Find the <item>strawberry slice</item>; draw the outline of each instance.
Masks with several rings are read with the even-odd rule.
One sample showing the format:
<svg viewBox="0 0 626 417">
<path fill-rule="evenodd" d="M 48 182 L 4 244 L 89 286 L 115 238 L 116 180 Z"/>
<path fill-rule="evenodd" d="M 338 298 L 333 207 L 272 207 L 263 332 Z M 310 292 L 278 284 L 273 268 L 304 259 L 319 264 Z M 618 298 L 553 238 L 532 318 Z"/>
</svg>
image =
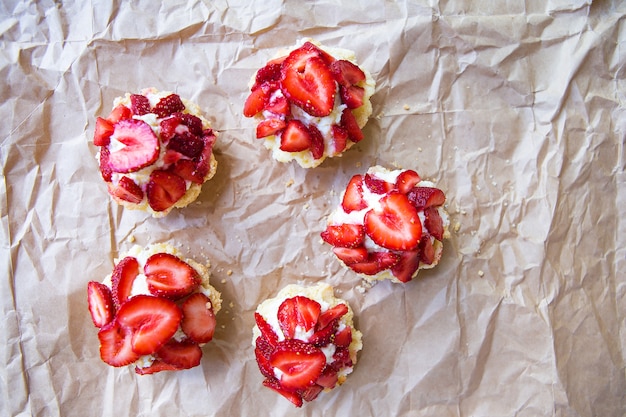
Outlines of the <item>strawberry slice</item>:
<svg viewBox="0 0 626 417">
<path fill-rule="evenodd" d="M 405 170 L 398 175 L 395 186 L 401 193 L 406 194 L 413 189 L 415 185 L 419 183 L 421 179 L 419 175 L 416 171 L 410 170 Z"/>
<path fill-rule="evenodd" d="M 356 143 L 362 140 L 364 137 L 363 133 L 355 117 L 350 109 L 347 108 L 343 110 L 340 122 L 340 126 L 344 127 L 348 133 L 349 139 Z"/>
<path fill-rule="evenodd" d="M 264 110 L 272 113 L 278 116 L 282 116 L 286 117 L 291 115 L 291 111 L 290 104 L 286 97 L 279 95 L 270 98 L 264 109 Z"/>
<path fill-rule="evenodd" d="M 337 154 L 342 152 L 346 149 L 348 138 L 348 133 L 345 128 L 338 125 L 332 125 L 331 130 L 333 141 L 334 153 Z"/>
<path fill-rule="evenodd" d="M 399 253 L 399 262 L 390 269 L 394 277 L 395 277 L 400 281 L 405 283 L 412 280 L 414 273 L 419 269 L 420 257 L 420 251 L 419 250 L 415 251 L 404 251 Z"/>
<path fill-rule="evenodd" d="M 132 110 L 125 106 L 120 104 L 113 109 L 107 118 L 107 120 L 113 124 L 123 120 L 127 120 L 132 118 Z"/>
<path fill-rule="evenodd" d="M 179 176 L 185 180 L 190 181 L 197 184 L 202 184 L 204 181 L 204 176 L 201 176 L 197 169 L 197 163 L 192 160 L 188 159 L 178 159 L 174 164 L 168 171 L 169 171 Z"/>
<path fill-rule="evenodd" d="M 445 194 L 439 189 L 432 187 L 422 187 L 416 186 L 407 193 L 407 196 L 410 202 L 419 210 L 421 210 L 433 206 L 442 206 L 445 202 Z"/>
<path fill-rule="evenodd" d="M 119 308 L 123 304 L 129 299 L 134 281 L 137 276 L 140 273 L 139 268 L 139 264 L 136 258 L 129 256 L 127 256 L 117 263 L 114 268 L 111 279 L 112 283 L 112 296 L 115 306 Z"/>
<path fill-rule="evenodd" d="M 375 194 L 386 194 L 394 189 L 394 184 L 392 184 L 368 173 L 365 176 L 364 180 L 365 184 L 370 191 Z"/>
<path fill-rule="evenodd" d="M 330 66 L 336 59 L 331 55 L 307 40 L 301 47 L 301 49 L 314 53 L 322 59 L 326 65 Z"/>
<path fill-rule="evenodd" d="M 99 328 L 104 326 L 113 320 L 115 313 L 115 308 L 110 288 L 103 284 L 95 281 L 89 281 L 87 287 L 87 292 L 88 306 L 94 325 Z"/>
<path fill-rule="evenodd" d="M 184 333 L 193 341 L 199 344 L 207 343 L 211 341 L 213 337 L 216 325 L 216 319 L 210 299 L 204 293 L 194 293 L 185 300 L 181 307 L 183 315 L 181 323 L 181 327 Z"/>
<path fill-rule="evenodd" d="M 363 175 L 354 175 L 350 180 L 346 188 L 341 204 L 343 208 L 346 213 L 350 213 L 353 211 L 359 211 L 369 207 L 363 198 Z"/>
<path fill-rule="evenodd" d="M 277 118 L 270 118 L 262 121 L 257 125 L 256 130 L 256 138 L 263 138 L 268 136 L 275 135 L 284 129 L 287 125 L 285 121 L 281 119 Z"/>
<path fill-rule="evenodd" d="M 108 147 L 101 147 L 99 157 L 99 167 L 101 175 L 105 182 L 110 182 L 112 179 L 112 174 L 113 172 L 109 164 L 110 151 L 109 151 Z"/>
<path fill-rule="evenodd" d="M 163 118 L 168 116 L 177 112 L 182 112 L 186 108 L 179 95 L 175 94 L 171 94 L 167 96 L 159 100 L 159 101 L 151 111 L 156 114 L 158 118 Z"/>
<path fill-rule="evenodd" d="M 260 85 L 253 87 L 250 94 L 246 100 L 244 104 L 243 114 L 247 117 L 252 117 L 263 110 L 269 101 L 269 100 L 274 88 L 273 84 L 265 83 Z"/>
<path fill-rule="evenodd" d="M 100 345 L 100 355 L 103 361 L 111 366 L 118 367 L 129 365 L 139 359 L 140 355 L 133 350 L 132 345 L 133 332 L 125 327 L 121 326 L 117 320 L 114 320 L 101 328 L 98 334 Z"/>
<path fill-rule="evenodd" d="M 356 272 L 367 275 L 375 275 L 384 270 L 392 267 L 399 262 L 399 255 L 391 252 L 373 252 L 368 254 L 368 257 L 366 261 L 354 263 L 347 266 Z"/>
<path fill-rule="evenodd" d="M 152 295 L 175 299 L 181 298 L 193 292 L 198 286 L 201 280 L 196 270 L 177 256 L 167 253 L 157 253 L 150 256 L 146 261 L 144 267 L 144 271 L 148 288 Z"/>
<path fill-rule="evenodd" d="M 320 303 L 303 296 L 296 296 L 287 299 L 282 302 L 278 309 L 277 315 L 280 327 L 285 337 L 289 339 L 294 338 L 298 326 L 305 332 L 307 332 L 315 327 L 321 310 Z"/>
<path fill-rule="evenodd" d="M 144 195 L 143 191 L 139 185 L 135 183 L 132 179 L 126 176 L 122 176 L 116 186 L 111 183 L 107 184 L 109 193 L 114 196 L 125 201 L 132 202 L 130 203 L 138 204 L 142 202 Z"/>
<path fill-rule="evenodd" d="M 337 60 L 329 65 L 331 73 L 339 85 L 347 87 L 360 83 L 366 79 L 366 75 L 358 66 L 347 60 Z"/>
<path fill-rule="evenodd" d="M 355 109 L 360 107 L 363 105 L 365 92 L 364 88 L 357 86 L 349 86 L 351 87 L 340 86 L 339 90 L 342 101 L 346 105 L 348 109 Z"/>
<path fill-rule="evenodd" d="M 300 121 L 296 119 L 291 119 L 288 123 L 281 135 L 281 140 L 280 149 L 286 152 L 297 152 L 309 149 L 312 143 L 312 139 L 309 131 L 305 125 Z"/>
<path fill-rule="evenodd" d="M 212 150 L 217 138 L 216 137 L 212 129 L 205 129 L 202 134 L 202 139 L 204 143 L 204 147 L 197 161 L 196 167 L 196 171 L 197 175 L 204 179 L 210 170 L 212 157 Z"/>
<path fill-rule="evenodd" d="M 182 121 L 180 114 L 182 113 L 177 113 L 169 117 L 164 119 L 159 122 L 161 139 L 165 142 L 169 141 L 177 132 L 177 128 L 181 125 Z"/>
<path fill-rule="evenodd" d="M 137 366 L 135 368 L 135 372 L 140 375 L 148 375 L 156 373 L 163 371 L 176 371 L 180 369 L 175 366 L 168 364 L 161 360 L 156 359 L 147 367 L 141 368 Z"/>
<path fill-rule="evenodd" d="M 352 224 L 340 224 L 338 225 L 328 225 L 326 229 L 321 234 L 322 239 L 326 242 L 336 247 L 355 248 L 362 245 L 365 235 L 365 230 L 362 225 Z"/>
<path fill-rule="evenodd" d="M 314 159 L 317 160 L 323 157 L 324 153 L 325 145 L 324 139 L 322 134 L 319 130 L 314 124 L 310 124 L 308 127 L 311 139 L 311 145 L 309 149 Z"/>
<path fill-rule="evenodd" d="M 291 102 L 300 107 L 312 116 L 323 117 L 329 115 L 333 109 L 336 90 L 336 84 L 328 67 L 318 53 L 300 48 L 291 53 L 282 64 L 280 84 L 282 92 Z"/>
<path fill-rule="evenodd" d="M 116 319 L 120 326 L 131 334 L 131 340 L 132 350 L 139 355 L 153 354 L 163 346 L 175 333 L 178 328 L 182 315 L 180 308 L 172 300 L 146 295 L 138 295 L 131 298 L 120 307 Z"/>
<path fill-rule="evenodd" d="M 97 117 L 96 122 L 93 141 L 95 146 L 108 146 L 110 142 L 110 138 L 114 131 L 114 125 L 109 121 L 101 117 Z"/>
<path fill-rule="evenodd" d="M 173 173 L 161 170 L 156 170 L 151 173 L 146 189 L 147 196 L 150 207 L 157 212 L 166 210 L 173 206 L 186 192 L 186 184 L 184 179 Z"/>
<path fill-rule="evenodd" d="M 438 209 L 432 206 L 424 209 L 425 219 L 424 225 L 430 234 L 438 240 L 443 240 L 444 230 L 443 222 Z"/>
<path fill-rule="evenodd" d="M 114 172 L 124 173 L 135 172 L 146 166 L 151 164 L 157 160 L 159 153 L 159 142 L 151 127 L 145 122 L 141 120 L 131 119 L 118 121 L 114 127 L 114 132 L 112 136 L 123 146 L 115 150 L 110 149 L 109 161 L 109 165 Z"/>
<path fill-rule="evenodd" d="M 326 363 L 326 358 L 324 354 L 320 349 L 299 340 L 293 339 L 289 339 L 280 342 L 270 357 L 270 364 L 281 371 L 280 384 L 284 389 L 293 391 L 294 390 L 305 389 L 314 384 L 314 382 L 320 375 Z"/>
<path fill-rule="evenodd" d="M 333 355 L 334 360 L 331 365 L 333 368 L 340 369 L 346 367 L 352 367 L 353 363 L 350 357 L 350 353 L 348 347 L 338 347 Z"/>
<path fill-rule="evenodd" d="M 322 329 L 329 325 L 332 322 L 339 319 L 345 315 L 348 311 L 347 304 L 340 303 L 322 313 L 319 317 L 316 328 L 318 329 Z"/>
<path fill-rule="evenodd" d="M 425 264 L 430 265 L 435 261 L 435 250 L 431 238 L 428 234 L 424 234 L 421 239 L 419 244 L 420 260 L 422 262 Z"/>
<path fill-rule="evenodd" d="M 368 252 L 366 248 L 362 246 L 354 248 L 333 247 L 333 251 L 336 256 L 348 266 L 352 264 L 366 261 L 368 258 Z"/>
<path fill-rule="evenodd" d="M 197 136 L 201 136 L 203 133 L 203 127 L 202 120 L 198 117 L 192 114 L 184 113 L 175 113 L 181 120 L 181 124 L 188 127 L 190 133 Z"/>
<path fill-rule="evenodd" d="M 394 191 L 383 197 L 380 201 L 380 209 L 373 209 L 367 212 L 364 219 L 365 230 L 368 236 L 377 244 L 385 248 L 392 250 L 411 250 L 416 248 L 420 240 L 422 233 L 421 223 L 416 209 L 409 201 L 405 195 Z"/>
<path fill-rule="evenodd" d="M 264 376 L 268 378 L 275 378 L 274 371 L 269 361 L 269 358 L 272 353 L 274 349 L 263 337 L 259 336 L 255 342 L 255 351 L 254 349 L 255 357 L 259 369 Z"/>
<path fill-rule="evenodd" d="M 151 112 L 151 108 L 149 100 L 146 96 L 139 94 L 131 94 L 130 96 L 131 106 L 131 110 L 134 115 L 143 115 L 147 114 Z"/>
<path fill-rule="evenodd" d="M 166 149 L 175 151 L 190 158 L 195 158 L 203 151 L 204 144 L 201 138 L 188 131 L 184 131 L 174 135 L 169 141 Z"/>
<path fill-rule="evenodd" d="M 270 346 L 275 347 L 278 341 L 278 337 L 271 326 L 267 322 L 257 311 L 254 315 L 256 324 L 260 331 L 262 336 L 270 345 Z"/>
<path fill-rule="evenodd" d="M 302 397 L 303 401 L 312 401 L 319 396 L 319 394 L 323 391 L 324 387 L 320 386 L 321 385 L 314 384 L 299 392 Z"/>
<path fill-rule="evenodd" d="M 333 337 L 335 334 L 338 325 L 338 321 L 334 321 L 332 325 L 328 325 L 315 331 L 309 339 L 309 343 L 317 347 L 322 347 L 326 346 L 333 341 Z"/>
<path fill-rule="evenodd" d="M 182 341 L 176 341 L 175 339 L 171 339 L 166 343 L 156 352 L 156 356 L 165 363 L 173 366 L 178 370 L 189 369 L 199 365 L 202 355 L 202 351 L 198 344 L 188 340 Z"/>
<path fill-rule="evenodd" d="M 333 367 L 327 366 L 323 371 L 319 378 L 316 381 L 316 383 L 324 388 L 334 388 L 338 381 L 338 377 L 337 370 L 333 369 Z"/>
<path fill-rule="evenodd" d="M 263 67 L 258 70 L 255 76 L 255 84 L 260 85 L 267 82 L 275 82 L 279 81 L 281 74 L 281 62 L 270 62 Z"/>
<path fill-rule="evenodd" d="M 348 347 L 352 341 L 352 334 L 351 327 L 348 326 L 343 328 L 343 329 L 336 333 L 334 340 L 334 344 L 338 347 Z"/>
<path fill-rule="evenodd" d="M 279 382 L 275 379 L 270 379 L 268 378 L 263 381 L 264 386 L 271 389 L 284 397 L 294 404 L 297 407 L 302 407 L 303 403 L 302 396 L 294 392 L 289 391 L 283 388 Z"/>
</svg>

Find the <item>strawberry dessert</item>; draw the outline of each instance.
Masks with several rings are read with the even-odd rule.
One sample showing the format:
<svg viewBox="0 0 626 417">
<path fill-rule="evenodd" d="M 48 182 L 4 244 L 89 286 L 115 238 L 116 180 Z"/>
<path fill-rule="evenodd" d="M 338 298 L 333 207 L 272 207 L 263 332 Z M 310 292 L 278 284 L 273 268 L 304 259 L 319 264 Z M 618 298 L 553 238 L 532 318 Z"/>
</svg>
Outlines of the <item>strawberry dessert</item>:
<svg viewBox="0 0 626 417">
<path fill-rule="evenodd" d="M 416 277 L 419 270 L 431 268 L 437 265 L 441 257 L 443 246 L 442 240 L 449 237 L 449 219 L 443 207 L 445 200 L 445 194 L 431 182 L 422 180 L 416 171 L 410 170 L 397 170 L 391 171 L 379 166 L 374 166 L 369 169 L 365 175 L 356 175 L 352 177 L 341 197 L 341 204 L 329 215 L 327 227 L 321 234 L 322 239 L 333 247 L 334 254 L 349 268 L 371 281 L 389 279 L 395 282 L 407 282 Z"/>
<path fill-rule="evenodd" d="M 273 158 L 281 162 L 296 160 L 299 165 L 306 168 L 316 167 L 328 157 L 339 156 L 356 143 L 363 139 L 363 128 L 372 112 L 370 99 L 375 89 L 375 82 L 369 73 L 357 65 L 354 53 L 348 50 L 324 47 L 312 40 L 305 40 L 290 51 L 284 51 L 257 71 L 251 83 L 251 91 L 244 105 L 243 115 L 257 119 L 256 138 L 264 140 L 264 145 L 272 151 Z"/>
<path fill-rule="evenodd" d="M 265 378 L 262 384 L 282 395 L 298 407 L 302 406 L 304 401 L 312 401 L 323 391 L 328 391 L 345 382 L 347 375 L 351 373 L 357 360 L 357 353 L 362 347 L 362 334 L 353 326 L 353 312 L 346 302 L 334 296 L 332 286 L 323 283 L 308 287 L 292 284 L 285 287 L 276 296 L 261 303 L 256 310 L 252 342 L 258 367 Z"/>
<path fill-rule="evenodd" d="M 187 206 L 198 197 L 203 183 L 213 177 L 217 168 L 217 162 L 213 154 L 213 147 L 217 137 L 209 121 L 203 117 L 198 106 L 170 92 L 161 92 L 149 87 L 138 94 L 129 94 L 115 99 L 113 110 L 107 118 L 97 117 L 93 143 L 99 147 L 98 157 L 101 174 L 113 199 L 126 208 L 147 211 L 155 217 L 163 217 L 175 207 L 180 208 Z"/>
<path fill-rule="evenodd" d="M 112 273 L 101 282 L 89 281 L 87 288 L 87 300 L 93 323 L 99 329 L 100 355 L 103 362 L 115 367 L 133 365 L 136 374 L 145 375 L 163 371 L 172 371 L 188 369 L 199 365 L 202 355 L 202 346 L 212 340 L 216 324 L 215 314 L 221 309 L 221 294 L 209 284 L 209 271 L 205 266 L 190 259 L 183 259 L 175 248 L 166 244 L 156 244 L 144 249 L 137 245 L 117 261 Z"/>
</svg>

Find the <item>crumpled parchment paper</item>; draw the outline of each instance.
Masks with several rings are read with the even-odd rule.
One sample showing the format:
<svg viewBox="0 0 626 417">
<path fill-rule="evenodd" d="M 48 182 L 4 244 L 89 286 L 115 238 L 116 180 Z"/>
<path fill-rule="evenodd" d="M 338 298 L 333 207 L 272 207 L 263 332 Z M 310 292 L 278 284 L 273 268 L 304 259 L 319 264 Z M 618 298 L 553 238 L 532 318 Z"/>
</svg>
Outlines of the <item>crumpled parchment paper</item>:
<svg viewBox="0 0 626 417">
<path fill-rule="evenodd" d="M 0 261 L 0 414 L 15 416 L 131 415 L 242 416 L 622 416 L 626 407 L 625 350 L 626 339 L 625 138 L 626 5 L 618 0 L 482 1 L 297 1 L 67 2 L 11 0 L 0 5 L 0 230 L 2 243 Z M 184 372 L 139 376 L 130 368 L 110 368 L 100 361 L 97 337 L 86 306 L 86 284 L 111 272 L 114 257 L 134 244 L 147 245 L 168 241 L 199 262 L 211 262 L 212 282 L 225 299 L 215 339 L 205 347 L 201 366 Z M 373 114 L 364 131 L 367 138 L 344 155 L 310 170 L 274 162 L 254 134 L 254 121 L 241 116 L 249 79 L 278 49 L 291 46 L 301 37 L 311 37 L 329 46 L 351 49 L 377 80 Z M 204 186 L 199 201 L 162 219 L 123 210 L 110 200 L 98 170 L 92 139 L 96 116 L 109 113 L 114 97 L 150 86 L 175 92 L 199 104 L 220 135 L 216 147 L 218 174 Z M 414 169 L 445 191 L 453 228 L 440 265 L 404 286 L 385 282 L 369 287 L 342 266 L 318 237 L 349 178 L 375 164 Z M 262 385 L 250 342 L 255 306 L 288 283 L 312 283 L 328 281 L 353 308 L 365 343 L 354 372 L 345 384 L 298 409 Z"/>
</svg>

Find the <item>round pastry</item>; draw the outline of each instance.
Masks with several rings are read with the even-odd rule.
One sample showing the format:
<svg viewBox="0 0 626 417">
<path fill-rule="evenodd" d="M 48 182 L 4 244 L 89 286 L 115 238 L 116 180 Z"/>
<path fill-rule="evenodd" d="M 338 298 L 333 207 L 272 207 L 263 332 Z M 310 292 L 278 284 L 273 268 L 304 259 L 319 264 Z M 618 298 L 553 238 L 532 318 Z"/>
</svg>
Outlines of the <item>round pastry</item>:
<svg viewBox="0 0 626 417">
<path fill-rule="evenodd" d="M 115 201 L 126 208 L 147 211 L 155 217 L 163 217 L 175 207 L 180 208 L 187 206 L 198 197 L 203 183 L 213 177 L 217 168 L 217 162 L 213 154 L 213 146 L 217 138 L 208 120 L 204 118 L 198 106 L 170 92 L 162 92 L 149 87 L 138 94 L 127 94 L 114 100 L 114 108 L 107 118 L 97 117 L 94 135 L 94 144 L 99 147 L 98 158 L 102 177 L 107 184 L 108 191 Z"/>
<path fill-rule="evenodd" d="M 258 366 L 265 379 L 262 384 L 282 395 L 300 408 L 304 401 L 312 401 L 323 391 L 328 391 L 345 382 L 347 375 L 351 373 L 357 360 L 357 353 L 362 347 L 362 334 L 353 325 L 353 312 L 347 302 L 335 297 L 331 286 L 323 283 L 308 287 L 292 284 L 285 287 L 274 298 L 268 299 L 261 303 L 256 310 L 252 341 Z"/>
<path fill-rule="evenodd" d="M 87 285 L 88 305 L 94 325 L 99 328 L 100 354 L 104 362 L 115 367 L 134 365 L 136 373 L 143 375 L 164 371 L 172 371 L 192 368 L 199 364 L 202 356 L 201 347 L 212 340 L 216 324 L 215 314 L 221 309 L 221 294 L 209 284 L 210 273 L 206 267 L 190 259 L 183 259 L 178 250 L 168 244 L 155 244 L 144 249 L 136 245 L 116 262 L 113 272 L 105 278 L 103 282 L 91 281 Z"/>
<path fill-rule="evenodd" d="M 410 170 L 389 170 L 378 165 L 369 169 L 365 175 L 356 175 L 352 177 L 341 197 L 341 203 L 328 217 L 327 228 L 320 234 L 323 240 L 333 246 L 333 252 L 347 267 L 371 281 L 389 279 L 398 282 L 407 282 L 416 277 L 419 270 L 434 267 L 439 263 L 443 248 L 443 239 L 449 237 L 449 218 L 443 207 L 446 195 L 431 182 L 422 180 L 416 171 Z"/>
<path fill-rule="evenodd" d="M 271 150 L 273 158 L 281 162 L 295 161 L 304 168 L 316 167 L 328 157 L 338 156 L 364 138 L 362 130 L 372 112 L 370 98 L 375 90 L 375 82 L 369 72 L 357 65 L 354 52 L 344 49 L 325 47 L 314 41 L 305 39 L 290 51 L 282 51 L 255 74 L 251 84 L 251 92 L 245 103 L 243 112 L 246 117 L 255 117 L 259 122 L 256 128 L 256 137 L 264 140 L 265 147 Z"/>
</svg>

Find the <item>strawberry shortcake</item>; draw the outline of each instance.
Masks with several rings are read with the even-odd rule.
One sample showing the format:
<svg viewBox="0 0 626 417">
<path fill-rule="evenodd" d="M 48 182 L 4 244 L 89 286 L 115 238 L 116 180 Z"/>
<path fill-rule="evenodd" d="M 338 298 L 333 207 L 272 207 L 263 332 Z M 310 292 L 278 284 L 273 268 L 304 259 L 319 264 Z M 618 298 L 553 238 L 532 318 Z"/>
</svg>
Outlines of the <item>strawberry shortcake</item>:
<svg viewBox="0 0 626 417">
<path fill-rule="evenodd" d="M 89 281 L 87 288 L 88 307 L 94 324 L 99 329 L 100 357 L 106 364 L 116 367 L 133 365 L 136 373 L 142 375 L 151 374 L 162 371 L 171 371 L 188 369 L 199 365 L 202 355 L 202 346 L 212 340 L 216 325 L 216 313 L 221 309 L 221 295 L 209 282 L 210 274 L 207 267 L 190 259 L 184 259 L 176 248 L 166 244 L 155 244 L 144 249 L 136 245 L 116 262 L 112 273 L 102 281 Z"/>
<path fill-rule="evenodd" d="M 149 87 L 138 94 L 129 94 L 115 99 L 113 110 L 107 118 L 97 117 L 93 142 L 99 147 L 98 158 L 102 177 L 107 184 L 108 191 L 114 200 L 126 208 L 147 211 L 155 217 L 163 217 L 175 207 L 182 208 L 194 201 L 199 195 L 203 183 L 213 177 L 217 168 L 217 162 L 213 154 L 213 148 L 217 135 L 211 128 L 210 122 L 203 116 L 198 106 L 170 92 L 162 92 Z"/>
<path fill-rule="evenodd" d="M 329 216 L 326 228 L 321 234 L 322 239 L 333 247 L 334 254 L 349 268 L 370 281 L 388 279 L 398 282 L 407 282 L 415 277 L 420 269 L 432 268 L 438 264 L 442 253 L 443 239 L 449 237 L 449 218 L 443 207 L 446 195 L 432 183 L 421 179 L 417 172 L 410 170 L 389 170 L 379 166 L 374 166 L 369 169 L 365 175 L 356 175 L 352 177 L 341 197 L 341 203 Z"/>
<path fill-rule="evenodd" d="M 339 156 L 356 143 L 363 139 L 363 128 L 372 112 L 370 98 L 375 90 L 375 82 L 369 72 L 357 65 L 354 52 L 344 49 L 325 47 L 314 41 L 306 39 L 290 51 L 284 51 L 257 71 L 251 83 L 251 91 L 244 105 L 244 116 L 257 118 L 256 137 L 264 140 L 265 147 L 272 151 L 273 158 L 281 162 L 296 160 L 299 165 L 306 168 L 318 166 L 328 157 Z"/>
<path fill-rule="evenodd" d="M 276 296 L 261 303 L 256 310 L 252 342 L 258 366 L 264 377 L 263 385 L 282 395 L 298 407 L 302 406 L 304 401 L 312 401 L 323 391 L 328 391 L 345 382 L 347 375 L 351 373 L 357 360 L 357 353 L 362 349 L 362 335 L 353 325 L 353 312 L 347 302 L 335 297 L 331 285 L 320 283 L 314 286 L 287 285 Z"/>
</svg>

